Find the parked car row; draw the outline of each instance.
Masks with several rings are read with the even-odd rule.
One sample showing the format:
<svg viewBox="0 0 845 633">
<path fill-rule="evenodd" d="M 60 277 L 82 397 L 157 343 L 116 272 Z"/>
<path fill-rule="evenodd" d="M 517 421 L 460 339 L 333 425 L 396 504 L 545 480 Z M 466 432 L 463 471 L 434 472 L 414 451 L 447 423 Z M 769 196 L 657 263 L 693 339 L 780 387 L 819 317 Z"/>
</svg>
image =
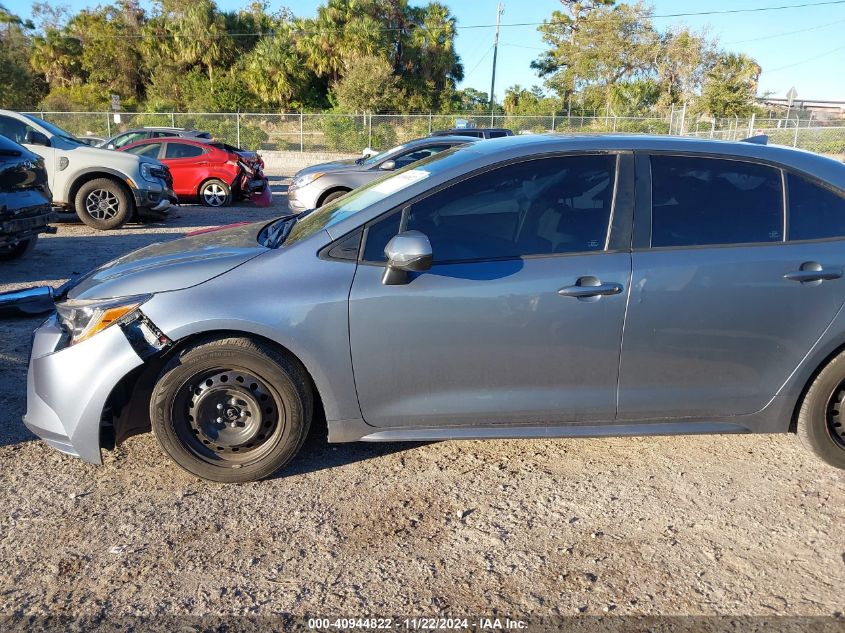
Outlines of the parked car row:
<svg viewBox="0 0 845 633">
<path fill-rule="evenodd" d="M 223 206 L 235 199 L 249 198 L 260 205 L 269 205 L 272 199 L 269 185 L 263 173 L 263 162 L 258 154 L 210 140 L 210 133 L 170 128 L 148 128 L 130 131 L 104 141 L 98 148 L 35 116 L 0 109 L 0 156 L 4 177 L 0 185 L 5 202 L 0 208 L 0 259 L 11 259 L 31 251 L 39 233 L 49 231 L 48 223 L 55 218 L 53 211 L 74 213 L 87 225 L 100 230 L 116 229 L 131 220 L 164 217 L 180 196 L 185 200 L 198 199 L 210 206 Z M 120 151 L 116 152 L 106 147 L 119 147 Z"/>
<path fill-rule="evenodd" d="M 370 163 L 353 161 L 300 173 L 290 197 L 297 212 L 246 225 L 223 227 L 144 248 L 103 265 L 65 286 L 57 295 L 56 311 L 33 335 L 25 424 L 51 447 L 99 464 L 102 451 L 151 428 L 165 454 L 195 476 L 222 482 L 248 481 L 267 476 L 295 459 L 318 407 L 325 412 L 329 442 L 795 432 L 810 449 L 833 466 L 845 467 L 845 165 L 814 154 L 760 144 L 649 136 L 522 136 L 479 141 L 445 135 L 437 152 L 430 138 L 391 150 Z M 337 176 L 351 191 L 327 200 L 335 192 L 315 186 Z"/>
<path fill-rule="evenodd" d="M 51 208 L 52 195 L 49 186 L 43 158 L 0 135 L 0 261 L 14 259 L 31 251 L 35 244 L 40 233 L 52 231 L 48 224 L 56 217 Z"/>
</svg>

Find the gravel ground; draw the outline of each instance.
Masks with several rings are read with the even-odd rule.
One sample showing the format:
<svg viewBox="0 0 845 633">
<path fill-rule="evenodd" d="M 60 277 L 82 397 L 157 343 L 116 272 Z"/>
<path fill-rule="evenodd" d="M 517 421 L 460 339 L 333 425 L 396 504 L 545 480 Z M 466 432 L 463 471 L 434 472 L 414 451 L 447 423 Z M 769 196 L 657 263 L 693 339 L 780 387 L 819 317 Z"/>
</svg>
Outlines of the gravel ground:
<svg viewBox="0 0 845 633">
<path fill-rule="evenodd" d="M 794 436 L 733 436 L 535 441 L 444 442 L 420 445 L 325 444 L 325 428 L 318 423 L 294 466 L 270 481 L 225 487 L 196 480 L 168 462 L 150 434 L 133 438 L 97 467 L 63 455 L 34 440 L 19 421 L 25 409 L 25 377 L 30 332 L 40 319 L 0 320 L 0 580 L 0 616 L 85 616 L 98 623 L 122 616 L 249 616 L 508 615 L 512 617 L 640 615 L 824 616 L 825 630 L 842 630 L 845 598 L 845 473 L 824 465 L 800 447 Z M 194 228 L 274 216 L 283 207 L 285 195 L 278 191 L 272 209 L 243 206 L 220 210 L 181 206 L 163 223 L 99 234 L 78 223 L 62 223 L 57 234 L 43 238 L 32 256 L 1 268 L 0 292 L 34 283 L 59 283 L 70 275 L 152 242 L 175 238 Z"/>
</svg>

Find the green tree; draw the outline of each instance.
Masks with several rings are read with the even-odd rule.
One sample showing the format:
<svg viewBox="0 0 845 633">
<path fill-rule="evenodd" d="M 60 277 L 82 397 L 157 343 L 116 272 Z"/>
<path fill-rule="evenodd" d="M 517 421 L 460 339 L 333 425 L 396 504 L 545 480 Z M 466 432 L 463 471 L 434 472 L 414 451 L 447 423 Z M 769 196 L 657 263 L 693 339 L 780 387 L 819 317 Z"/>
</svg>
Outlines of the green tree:
<svg viewBox="0 0 845 633">
<path fill-rule="evenodd" d="M 30 65 L 31 45 L 29 33 L 35 26 L 30 22 L 22 20 L 19 16 L 12 14 L 0 4 L 0 106 L 15 109 L 29 108 L 36 104 L 46 91 L 47 86 L 43 79 Z"/>
<path fill-rule="evenodd" d="M 318 79 L 305 65 L 296 47 L 293 35 L 288 28 L 276 33 L 275 37 L 263 37 L 247 57 L 244 64 L 246 83 L 253 92 L 267 104 L 284 109 L 301 108 L 309 103 L 311 95 L 309 89 Z"/>
<path fill-rule="evenodd" d="M 372 113 L 391 109 L 395 107 L 399 92 L 397 79 L 393 73 L 393 69 L 389 62 L 383 58 L 374 56 L 364 56 L 347 62 L 342 79 L 332 84 L 332 90 L 338 105 L 342 110 L 349 112 L 365 112 Z"/>
<path fill-rule="evenodd" d="M 139 45 L 139 39 L 146 15 L 137 0 L 120 0 L 114 5 L 108 5 L 79 12 L 69 20 L 65 31 L 75 36 L 81 44 L 80 64 L 86 76 L 86 81 L 95 85 L 105 93 L 116 93 L 126 101 L 136 102 L 144 97 L 144 89 L 147 78 Z"/>
<path fill-rule="evenodd" d="M 755 100 L 761 68 L 757 62 L 745 54 L 722 53 L 713 67 L 707 72 L 702 93 L 703 106 L 710 114 L 717 117 L 738 116 L 742 117 L 749 116 L 755 109 Z"/>
<path fill-rule="evenodd" d="M 30 61 L 33 68 L 44 76 L 51 87 L 64 88 L 81 83 L 87 78 L 81 62 L 82 50 L 82 44 L 77 38 L 63 31 L 49 30 L 44 35 L 33 37 Z"/>
<path fill-rule="evenodd" d="M 456 91 L 452 103 L 452 107 L 458 111 L 463 112 L 485 112 L 489 103 L 489 95 L 485 92 L 469 87 L 463 89 Z"/>
</svg>

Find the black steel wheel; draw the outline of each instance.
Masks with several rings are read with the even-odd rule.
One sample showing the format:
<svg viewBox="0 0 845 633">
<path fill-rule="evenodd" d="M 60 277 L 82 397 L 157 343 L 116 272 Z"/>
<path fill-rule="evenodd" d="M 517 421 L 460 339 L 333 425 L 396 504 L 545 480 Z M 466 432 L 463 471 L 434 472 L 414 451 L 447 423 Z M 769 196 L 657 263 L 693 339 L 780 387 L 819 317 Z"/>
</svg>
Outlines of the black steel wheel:
<svg viewBox="0 0 845 633">
<path fill-rule="evenodd" d="M 831 360 L 818 374 L 803 397 L 798 414 L 796 431 L 803 444 L 824 461 L 833 466 L 845 469 L 845 352 Z"/>
<path fill-rule="evenodd" d="M 186 470 L 203 478 L 223 482 L 239 482 L 260 479 L 273 473 L 295 456 L 307 435 L 313 406 L 310 387 L 304 370 L 296 360 L 263 343 L 241 338 L 226 338 L 201 341 L 170 360 L 160 375 L 151 400 L 151 416 L 153 429 L 164 451 Z"/>
<path fill-rule="evenodd" d="M 845 450 L 845 382 L 841 382 L 832 393 L 829 399 L 826 415 L 827 428 L 830 438 L 841 447 Z"/>
</svg>

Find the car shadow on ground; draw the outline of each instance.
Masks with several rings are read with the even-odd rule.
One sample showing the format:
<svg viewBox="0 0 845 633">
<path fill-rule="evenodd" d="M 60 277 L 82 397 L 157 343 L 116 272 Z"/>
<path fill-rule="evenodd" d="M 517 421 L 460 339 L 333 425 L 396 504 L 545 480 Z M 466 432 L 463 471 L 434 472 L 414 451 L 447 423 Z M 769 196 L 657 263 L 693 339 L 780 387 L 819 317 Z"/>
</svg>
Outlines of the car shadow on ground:
<svg viewBox="0 0 845 633">
<path fill-rule="evenodd" d="M 289 465 L 270 477 L 270 479 L 281 479 L 292 476 L 305 474 L 365 461 L 425 446 L 433 442 L 358 442 L 334 444 L 328 443 L 326 422 L 322 411 L 317 411 L 305 442 L 300 452 Z"/>
</svg>

